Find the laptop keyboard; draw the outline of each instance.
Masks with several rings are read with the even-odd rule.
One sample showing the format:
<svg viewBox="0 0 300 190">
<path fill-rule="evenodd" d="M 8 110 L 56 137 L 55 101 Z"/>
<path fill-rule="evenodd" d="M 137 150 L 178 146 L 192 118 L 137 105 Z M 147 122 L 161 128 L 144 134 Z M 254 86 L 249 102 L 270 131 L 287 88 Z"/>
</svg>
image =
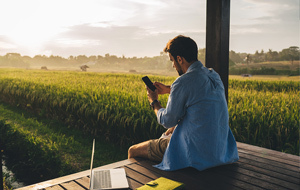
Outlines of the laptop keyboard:
<svg viewBox="0 0 300 190">
<path fill-rule="evenodd" d="M 95 171 L 94 174 L 94 183 L 93 185 L 94 189 L 101 188 L 111 188 L 112 186 L 111 181 L 110 170 L 102 170 L 100 171 Z"/>
</svg>

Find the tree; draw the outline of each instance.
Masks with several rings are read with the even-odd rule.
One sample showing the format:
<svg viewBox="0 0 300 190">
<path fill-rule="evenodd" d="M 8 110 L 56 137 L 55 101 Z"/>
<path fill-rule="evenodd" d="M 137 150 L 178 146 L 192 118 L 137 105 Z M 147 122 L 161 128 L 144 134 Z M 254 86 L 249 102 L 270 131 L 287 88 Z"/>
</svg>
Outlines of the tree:
<svg viewBox="0 0 300 190">
<path fill-rule="evenodd" d="M 283 49 L 280 53 L 279 51 L 279 59 L 283 61 L 284 60 L 290 60 L 290 57 L 289 52 L 290 54 L 288 47 L 287 49 Z"/>
<path fill-rule="evenodd" d="M 5 56 L 5 57 L 10 58 L 21 58 L 21 55 L 18 53 L 7 53 Z"/>
<path fill-rule="evenodd" d="M 290 48 L 289 46 L 289 54 L 291 58 L 291 62 L 292 60 L 291 64 L 293 65 L 293 61 L 295 60 L 299 60 L 299 54 L 300 56 L 299 51 L 299 47 L 295 46 L 291 46 Z"/>
<path fill-rule="evenodd" d="M 240 56 L 240 55 L 235 52 L 236 51 L 231 50 L 229 53 L 229 57 L 233 62 L 237 63 L 241 63 L 243 60 Z"/>
<path fill-rule="evenodd" d="M 269 50 L 266 54 L 267 61 L 272 61 L 273 59 L 272 49 L 269 49 Z"/>
<path fill-rule="evenodd" d="M 259 52 L 257 49 L 254 55 L 252 57 L 252 61 L 256 62 L 254 63 L 260 62 L 264 62 L 266 57 L 265 56 L 264 50 L 263 49 Z"/>
<path fill-rule="evenodd" d="M 95 62 L 97 60 L 97 56 L 93 55 L 91 57 L 90 55 L 88 59 L 90 60 L 88 61 Z"/>
<path fill-rule="evenodd" d="M 22 56 L 18 53 L 8 53 L 4 56 L 3 63 L 4 61 L 4 65 L 11 67 L 15 67 L 28 68 L 29 66 L 29 64 L 23 60 Z"/>
<path fill-rule="evenodd" d="M 249 54 L 248 53 L 246 57 L 245 58 L 248 65 L 251 61 L 251 55 Z"/>
<path fill-rule="evenodd" d="M 88 57 L 85 55 L 78 55 L 76 58 L 77 61 L 79 61 L 77 62 L 81 64 L 89 62 L 88 61 Z"/>
</svg>

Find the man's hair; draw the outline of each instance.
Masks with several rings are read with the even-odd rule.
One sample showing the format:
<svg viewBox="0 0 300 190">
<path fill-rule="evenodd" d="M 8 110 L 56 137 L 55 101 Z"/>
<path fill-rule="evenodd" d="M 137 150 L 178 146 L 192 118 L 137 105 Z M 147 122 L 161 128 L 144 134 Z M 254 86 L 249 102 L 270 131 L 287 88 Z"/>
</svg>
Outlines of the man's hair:
<svg viewBox="0 0 300 190">
<path fill-rule="evenodd" d="M 189 37 L 183 36 L 184 35 L 181 35 L 177 36 L 168 42 L 165 48 L 164 47 L 164 52 L 169 53 L 173 56 L 176 61 L 178 56 L 184 57 L 187 62 L 197 61 L 198 59 L 198 49 L 197 45 L 194 40 Z"/>
</svg>

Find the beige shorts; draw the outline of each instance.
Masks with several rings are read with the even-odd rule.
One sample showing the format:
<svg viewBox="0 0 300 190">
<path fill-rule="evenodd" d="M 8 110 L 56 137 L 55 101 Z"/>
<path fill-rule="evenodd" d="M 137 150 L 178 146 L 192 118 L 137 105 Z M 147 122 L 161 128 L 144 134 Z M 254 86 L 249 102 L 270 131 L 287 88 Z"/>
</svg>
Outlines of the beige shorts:
<svg viewBox="0 0 300 190">
<path fill-rule="evenodd" d="M 160 162 L 162 161 L 163 157 L 164 154 L 167 147 L 169 143 L 170 139 L 165 138 L 162 138 L 158 139 L 150 140 L 148 144 L 148 156 L 149 160 Z"/>
</svg>

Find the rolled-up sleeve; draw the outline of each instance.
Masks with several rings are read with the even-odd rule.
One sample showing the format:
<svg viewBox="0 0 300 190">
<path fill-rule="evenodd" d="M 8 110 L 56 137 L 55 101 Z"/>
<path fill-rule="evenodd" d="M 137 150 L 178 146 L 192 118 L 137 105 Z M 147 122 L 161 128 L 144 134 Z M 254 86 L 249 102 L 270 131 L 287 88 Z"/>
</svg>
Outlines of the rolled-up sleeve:
<svg viewBox="0 0 300 190">
<path fill-rule="evenodd" d="M 184 85 L 180 84 L 180 81 L 176 81 L 172 84 L 171 89 L 170 96 L 169 96 L 166 108 L 162 108 L 158 110 L 157 115 L 157 119 L 159 124 L 163 125 L 165 128 L 169 128 L 173 127 L 178 124 L 178 123 L 183 117 L 185 113 L 186 109 L 186 105 L 185 105 L 187 93 L 184 89 Z"/>
</svg>

